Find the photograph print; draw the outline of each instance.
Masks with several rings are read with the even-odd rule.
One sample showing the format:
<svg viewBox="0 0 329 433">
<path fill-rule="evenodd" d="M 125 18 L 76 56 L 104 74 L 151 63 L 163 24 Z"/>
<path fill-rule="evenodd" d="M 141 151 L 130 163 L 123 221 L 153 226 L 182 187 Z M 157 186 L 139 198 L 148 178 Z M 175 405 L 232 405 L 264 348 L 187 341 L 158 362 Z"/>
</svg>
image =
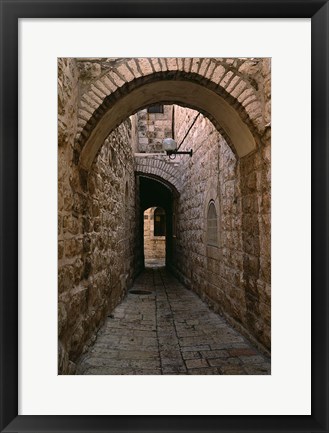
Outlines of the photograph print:
<svg viewBox="0 0 329 433">
<path fill-rule="evenodd" d="M 271 58 L 112 58 L 58 58 L 58 375 L 271 375 Z"/>
</svg>

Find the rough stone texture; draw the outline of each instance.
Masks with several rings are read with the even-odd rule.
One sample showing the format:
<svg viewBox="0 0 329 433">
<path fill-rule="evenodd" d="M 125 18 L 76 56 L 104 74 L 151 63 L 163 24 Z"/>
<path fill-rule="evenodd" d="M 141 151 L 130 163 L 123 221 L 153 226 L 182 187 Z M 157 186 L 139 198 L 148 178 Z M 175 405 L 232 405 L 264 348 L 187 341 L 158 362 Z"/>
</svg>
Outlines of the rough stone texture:
<svg viewBox="0 0 329 433">
<path fill-rule="evenodd" d="M 172 106 L 164 105 L 164 113 L 148 113 L 146 109 L 142 110 L 137 113 L 138 125 L 138 138 L 139 152 L 163 152 L 162 147 L 163 138 L 172 137 Z"/>
<path fill-rule="evenodd" d="M 270 348 L 270 111 L 270 59 L 99 59 L 58 59 L 58 209 L 59 373 L 69 374 L 75 371 L 75 362 L 91 341 L 106 317 L 123 298 L 133 279 L 141 269 L 141 237 L 143 226 L 141 220 L 139 186 L 134 174 L 144 173 L 172 187 L 174 204 L 172 255 L 172 268 L 183 282 L 190 287 L 216 311 L 220 312 L 248 337 L 266 348 Z M 97 128 L 97 123 L 107 108 L 107 97 L 115 95 L 119 100 L 135 87 L 136 80 L 153 80 L 166 78 L 175 79 L 183 70 L 185 79 L 197 80 L 207 86 L 213 85 L 248 125 L 257 145 L 257 151 L 239 159 L 233 151 L 227 137 L 217 124 L 217 130 L 209 120 L 191 109 L 175 106 L 165 107 L 165 118 L 145 116 L 145 112 L 132 116 L 108 136 L 94 159 L 88 172 L 78 165 L 84 142 Z M 172 130 L 178 144 L 188 134 L 180 150 L 193 149 L 193 157 L 185 156 L 170 160 L 165 156 L 133 158 L 133 152 L 158 152 L 160 140 Z M 207 212 L 210 201 L 214 202 L 217 214 L 217 245 L 207 241 Z M 234 371 L 234 366 L 225 365 L 225 372 Z M 148 140 L 140 149 L 142 137 Z M 196 75 L 189 75 L 192 68 Z"/>
<path fill-rule="evenodd" d="M 112 310 L 124 296 L 134 277 L 136 266 L 134 262 L 134 248 L 136 240 L 135 185 L 132 151 L 129 145 L 129 121 L 114 131 L 105 142 L 93 165 L 86 181 L 86 191 L 77 192 L 78 186 L 72 185 L 70 207 L 59 208 L 59 217 L 62 222 L 62 228 L 59 238 L 60 245 L 64 247 L 59 260 L 59 334 L 62 350 L 68 353 L 71 365 L 81 353 L 86 342 L 94 335 L 107 313 Z M 59 368 L 61 372 L 67 372 L 67 366 L 64 361 Z"/>
<path fill-rule="evenodd" d="M 144 213 L 144 248 L 145 266 L 149 265 L 153 263 L 161 263 L 165 264 L 166 249 L 165 246 L 165 236 L 154 236 L 154 212 L 156 208 L 148 208 Z"/>
<path fill-rule="evenodd" d="M 163 269 L 148 270 L 138 277 L 133 286 L 133 290 L 149 291 L 149 295 L 129 293 L 127 297 L 109 316 L 98 334 L 94 345 L 79 361 L 76 374 L 85 375 L 182 375 L 270 375 L 270 360 L 257 351 L 246 339 L 235 330 L 220 316 L 214 313 L 192 292 L 187 289 Z"/>
<path fill-rule="evenodd" d="M 193 110 L 175 106 L 175 120 L 177 141 L 181 140 L 192 123 L 197 119 L 181 149 L 193 149 L 193 158 L 180 156 L 180 167 L 183 187 L 177 203 L 177 223 L 173 262 L 173 268 L 182 281 L 194 290 L 216 310 L 221 312 L 236 326 L 250 338 L 255 339 L 266 349 L 270 349 L 270 143 L 265 140 L 259 151 L 238 160 L 223 138 L 210 122 Z M 212 199 L 215 205 L 218 219 L 218 245 L 210 245 L 207 241 L 207 208 Z"/>
<path fill-rule="evenodd" d="M 183 186 L 181 176 L 179 169 L 179 164 L 174 160 L 168 159 L 165 155 L 161 156 L 152 156 L 154 155 L 142 156 L 138 155 L 136 158 L 136 164 L 135 168 L 137 173 L 143 173 L 149 175 L 158 177 L 172 186 L 178 192 L 180 192 Z"/>
<path fill-rule="evenodd" d="M 242 231 L 243 253 L 243 285 L 245 292 L 245 300 L 246 310 L 245 319 L 253 335 L 257 335 L 260 340 L 268 347 L 270 346 L 270 331 L 271 261 L 270 253 L 271 249 L 270 226 L 271 222 L 270 187 L 270 147 L 268 143 L 260 149 L 260 151 L 246 157 L 240 161 L 242 208 Z"/>
<path fill-rule="evenodd" d="M 74 371 L 76 360 L 102 323 L 108 312 L 112 310 L 124 296 L 133 279 L 138 268 L 134 256 L 136 241 L 136 220 L 134 162 L 130 134 L 131 126 L 129 120 L 108 136 L 89 173 L 78 170 L 74 149 L 74 139 L 77 125 L 76 106 L 78 91 L 77 81 L 78 73 L 75 62 L 63 59 L 59 61 L 59 138 L 58 197 L 58 291 L 59 373 L 66 374 Z"/>
<path fill-rule="evenodd" d="M 58 60 L 58 144 L 60 151 L 64 152 L 70 148 L 73 148 L 73 144 L 77 128 L 77 114 L 79 99 L 79 87 L 78 78 L 79 78 L 76 60 L 68 58 Z"/>
<path fill-rule="evenodd" d="M 78 129 L 79 145 L 83 147 L 93 129 L 95 129 L 101 116 L 111 104 L 108 100 L 114 101 L 141 85 L 166 78 L 168 73 L 168 79 L 185 80 L 189 79 L 198 82 L 216 92 L 234 106 L 241 116 L 250 126 L 251 130 L 255 129 L 258 133 L 263 134 L 270 119 L 270 105 L 269 101 L 270 89 L 270 59 L 254 58 L 238 58 L 234 59 L 216 58 L 207 59 L 201 58 L 186 59 L 182 58 L 162 59 L 138 58 L 131 59 L 123 58 L 112 58 L 106 59 L 94 58 L 78 59 L 78 65 L 82 75 L 80 87 L 81 97 L 78 118 Z M 217 128 L 222 128 L 218 123 Z M 135 107 L 135 110 L 143 107 Z"/>
</svg>

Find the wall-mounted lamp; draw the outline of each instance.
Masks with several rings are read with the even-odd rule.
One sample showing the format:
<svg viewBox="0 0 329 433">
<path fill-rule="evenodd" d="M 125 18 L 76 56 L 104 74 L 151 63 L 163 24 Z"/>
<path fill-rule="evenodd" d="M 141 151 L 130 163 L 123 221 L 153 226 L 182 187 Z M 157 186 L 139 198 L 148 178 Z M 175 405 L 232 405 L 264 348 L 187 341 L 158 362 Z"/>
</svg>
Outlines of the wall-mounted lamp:
<svg viewBox="0 0 329 433">
<path fill-rule="evenodd" d="M 192 156 L 193 151 L 192 149 L 189 151 L 178 151 L 176 141 L 171 138 L 165 138 L 163 141 L 163 149 L 167 154 L 170 158 L 173 154 L 175 158 L 176 153 L 177 154 L 189 154 L 191 158 Z"/>
</svg>

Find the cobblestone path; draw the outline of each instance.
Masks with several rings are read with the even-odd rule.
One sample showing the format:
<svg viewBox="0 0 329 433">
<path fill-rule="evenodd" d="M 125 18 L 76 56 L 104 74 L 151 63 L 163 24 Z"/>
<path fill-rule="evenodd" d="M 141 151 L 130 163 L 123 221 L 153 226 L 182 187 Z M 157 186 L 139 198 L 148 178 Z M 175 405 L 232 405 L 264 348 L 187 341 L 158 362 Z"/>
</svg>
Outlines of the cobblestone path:
<svg viewBox="0 0 329 433">
<path fill-rule="evenodd" d="M 138 374 L 142 375 L 181 374 L 218 374 L 227 375 L 244 374 L 259 375 L 270 374 L 270 360 L 257 351 L 245 338 L 235 330 L 220 316 L 211 311 L 193 292 L 188 290 L 163 268 L 146 269 L 136 280 L 126 299 L 121 303 L 107 319 L 104 325 L 98 333 L 95 343 L 82 357 L 78 365 L 76 374 L 93 375 L 115 375 Z M 136 294 L 136 292 L 150 291 L 149 294 Z"/>
</svg>

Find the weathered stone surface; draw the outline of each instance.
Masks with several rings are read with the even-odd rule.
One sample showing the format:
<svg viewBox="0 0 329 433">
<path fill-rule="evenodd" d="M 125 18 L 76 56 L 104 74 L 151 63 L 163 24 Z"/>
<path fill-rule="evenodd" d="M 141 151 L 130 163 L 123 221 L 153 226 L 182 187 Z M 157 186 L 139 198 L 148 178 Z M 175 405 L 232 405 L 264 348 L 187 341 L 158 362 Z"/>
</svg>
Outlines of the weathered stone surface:
<svg viewBox="0 0 329 433">
<path fill-rule="evenodd" d="M 65 120 L 67 140 L 59 143 L 59 189 L 61 198 L 59 202 L 59 272 L 58 276 L 60 309 L 59 310 L 59 336 L 61 344 L 61 359 L 59 365 L 59 371 L 64 374 L 69 372 L 86 343 L 102 323 L 107 313 L 113 309 L 123 297 L 127 289 L 132 283 L 136 270 L 133 266 L 134 258 L 134 244 L 136 239 L 134 162 L 130 142 L 130 122 L 123 124 L 108 137 L 85 180 L 74 163 L 74 112 L 71 108 L 73 95 L 68 91 L 62 110 Z M 69 76 L 74 78 L 74 70 Z M 62 140 L 61 133 L 58 140 Z M 74 67 L 74 63 L 68 65 Z M 68 87 L 73 88 L 73 84 Z"/>
<path fill-rule="evenodd" d="M 164 105 L 163 108 L 163 113 L 149 113 L 146 109 L 138 112 L 137 117 L 138 139 L 138 152 L 163 152 L 162 145 L 163 138 L 172 137 L 172 106 Z"/>
<path fill-rule="evenodd" d="M 82 61 L 80 60 L 78 64 L 79 68 L 80 79 L 87 82 L 96 78 L 100 75 L 101 71 L 101 66 L 99 63 L 87 61 Z"/>
<path fill-rule="evenodd" d="M 257 153 L 240 160 L 237 159 L 225 141 L 208 120 L 199 116 L 181 149 L 193 148 L 194 155 L 192 159 L 182 157 L 179 165 L 183 187 L 178 203 L 175 252 L 173 263 L 176 274 L 216 310 L 225 313 L 232 319 L 232 323 L 239 323 L 246 334 L 254 337 L 267 347 L 270 339 L 270 328 L 268 318 L 270 314 L 270 301 L 268 297 L 263 301 L 262 292 L 253 289 L 254 285 L 252 278 L 269 283 L 270 273 L 270 213 L 270 179 L 267 175 L 269 155 L 265 150 L 270 144 L 265 144 L 264 153 L 266 159 L 262 160 Z M 183 139 L 198 113 L 181 107 L 175 107 L 175 137 L 178 142 Z M 218 239 L 216 247 L 207 245 L 207 208 L 211 199 L 215 203 L 218 221 Z M 260 302 L 262 306 L 262 314 L 250 315 L 250 309 L 259 311 Z"/>
<path fill-rule="evenodd" d="M 75 59 L 62 58 L 58 60 L 58 142 L 60 157 L 66 151 L 62 148 L 65 147 L 72 146 L 75 136 L 77 128 L 78 93 L 78 71 Z"/>
<path fill-rule="evenodd" d="M 173 207 L 172 271 L 214 309 L 222 313 L 247 336 L 270 349 L 270 302 L 271 264 L 270 247 L 271 201 L 270 138 L 271 92 L 270 59 L 58 59 L 58 288 L 60 305 L 59 312 L 59 371 L 64 374 L 74 371 L 76 360 L 109 314 L 121 300 L 141 267 L 141 248 L 142 224 L 135 173 L 148 174 L 161 180 L 175 192 Z M 100 106 L 115 91 L 117 99 L 124 98 L 123 85 L 127 91 L 133 90 L 136 79 L 155 79 L 153 75 L 161 71 L 161 79 L 165 78 L 169 68 L 171 81 L 180 71 L 184 71 L 184 80 L 191 78 L 223 94 L 236 112 L 250 127 L 257 143 L 257 151 L 241 158 L 237 157 L 225 132 L 218 124 L 219 132 L 207 118 L 192 109 L 166 104 L 163 113 L 153 114 L 143 110 L 122 124 L 106 138 L 88 171 L 79 165 L 83 141 L 81 137 L 89 137 L 99 118 L 108 109 Z M 201 351 L 227 350 L 213 342 L 195 345 L 197 336 L 187 322 L 187 328 L 176 327 L 184 360 L 221 359 L 201 355 Z M 173 136 L 183 151 L 193 149 L 193 157 L 183 156 L 170 161 L 166 156 L 132 158 L 135 152 L 160 152 L 163 138 Z M 172 336 L 175 332 L 167 317 L 159 318 L 161 324 L 159 336 Z M 186 364 L 172 362 L 169 356 L 166 372 L 186 374 Z M 211 367 L 222 374 L 239 370 L 234 366 L 223 366 Z M 177 353 L 177 344 L 165 339 L 159 345 Z M 209 218 L 208 211 L 210 201 L 215 205 L 215 216 Z M 151 348 L 155 341 L 137 340 Z M 160 366 L 154 365 L 149 367 L 158 375 Z M 121 348 L 130 343 L 122 339 Z M 229 337 L 221 335 L 222 342 Z M 141 371 L 137 364 L 134 371 Z"/>
<path fill-rule="evenodd" d="M 183 287 L 175 278 L 163 269 L 148 269 L 136 279 L 133 289 L 144 288 L 149 290 L 153 295 L 134 295 L 131 291 L 123 302 L 115 308 L 112 314 L 107 318 L 103 327 L 98 333 L 95 343 L 78 361 L 76 374 L 85 375 L 97 375 L 174 374 L 211 375 L 216 374 L 270 374 L 270 360 L 261 354 L 220 316 L 214 313 L 192 292 Z M 188 331 L 190 337 L 185 337 L 179 333 L 183 330 Z M 222 349 L 211 350 L 211 345 L 221 345 Z"/>
<path fill-rule="evenodd" d="M 101 116 L 100 110 L 103 114 L 107 109 L 101 106 L 105 97 L 110 96 L 117 91 L 131 91 L 137 83 L 136 79 L 147 77 L 148 81 L 159 78 L 157 74 L 160 71 L 168 74 L 172 81 L 174 72 L 180 75 L 179 80 L 186 80 L 188 74 L 192 80 L 203 81 L 204 86 L 210 78 L 209 87 L 217 86 L 219 93 L 223 94 L 225 98 L 227 94 L 241 102 L 247 97 L 252 96 L 257 102 L 257 111 L 246 105 L 245 110 L 236 103 L 235 108 L 239 110 L 244 117 L 248 116 L 254 126 L 263 134 L 270 119 L 270 106 L 269 102 L 270 86 L 269 59 L 231 59 L 215 58 L 211 59 L 197 58 L 159 58 L 155 59 L 145 58 L 132 58 L 88 59 L 78 59 L 78 66 L 80 70 L 80 80 L 79 84 L 81 96 L 81 103 L 78 120 L 80 139 L 88 139 L 89 131 L 94 128 Z M 240 100 L 241 93 L 241 85 L 244 95 Z M 88 96 L 93 102 L 88 103 Z M 94 115 L 89 115 L 94 109 Z M 99 107 L 94 105 L 95 100 Z M 266 98 L 261 97 L 264 93 Z"/>
</svg>

